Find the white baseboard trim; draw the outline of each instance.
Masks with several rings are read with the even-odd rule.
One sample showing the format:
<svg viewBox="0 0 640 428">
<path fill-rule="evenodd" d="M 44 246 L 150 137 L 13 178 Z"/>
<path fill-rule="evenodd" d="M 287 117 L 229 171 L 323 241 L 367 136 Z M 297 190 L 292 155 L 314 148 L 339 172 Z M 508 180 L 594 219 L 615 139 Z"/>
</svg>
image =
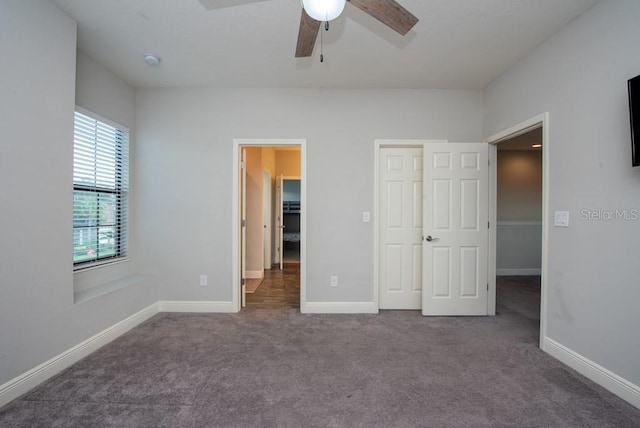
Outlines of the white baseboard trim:
<svg viewBox="0 0 640 428">
<path fill-rule="evenodd" d="M 214 313 L 237 313 L 239 308 L 232 302 L 204 301 L 159 301 L 159 312 L 169 312 Z"/>
<path fill-rule="evenodd" d="M 550 338 L 546 337 L 543 341 L 543 350 L 560 361 L 634 406 L 640 409 L 640 387 L 581 355 Z"/>
<path fill-rule="evenodd" d="M 264 277 L 264 271 L 246 271 L 245 274 L 246 278 L 249 279 L 263 279 Z"/>
<path fill-rule="evenodd" d="M 302 304 L 301 311 L 303 313 L 318 314 L 346 314 L 369 313 L 378 313 L 378 309 L 373 302 L 307 302 Z"/>
<path fill-rule="evenodd" d="M 134 314 L 71 348 L 0 386 L 0 407 L 17 398 L 75 363 L 158 313 L 158 304 L 155 303 Z"/>
<path fill-rule="evenodd" d="M 496 269 L 496 275 L 499 276 L 537 276 L 541 275 L 541 268 L 515 268 L 511 269 L 509 268 L 504 269 Z"/>
<path fill-rule="evenodd" d="M 542 226 L 542 221 L 540 220 L 523 220 L 521 221 L 497 221 L 496 223 L 498 227 L 511 227 L 532 226 Z"/>
</svg>

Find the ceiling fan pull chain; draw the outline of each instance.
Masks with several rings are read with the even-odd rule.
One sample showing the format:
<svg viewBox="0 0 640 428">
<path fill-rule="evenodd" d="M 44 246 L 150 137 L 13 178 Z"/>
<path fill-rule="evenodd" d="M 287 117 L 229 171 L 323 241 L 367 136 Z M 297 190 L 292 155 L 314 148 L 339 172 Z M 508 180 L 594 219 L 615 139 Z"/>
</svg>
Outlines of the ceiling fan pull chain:
<svg viewBox="0 0 640 428">
<path fill-rule="evenodd" d="M 320 37 L 321 41 L 320 42 L 321 48 L 320 61 L 321 63 L 324 62 L 323 49 L 323 33 L 324 32 L 320 31 Z M 324 27 L 325 31 L 329 31 L 329 21 L 325 21 L 324 23 Z"/>
<path fill-rule="evenodd" d="M 323 33 L 324 32 L 320 31 L 320 62 L 322 63 L 324 62 L 323 49 Z M 325 22 L 325 28 L 328 28 L 328 22 Z"/>
</svg>

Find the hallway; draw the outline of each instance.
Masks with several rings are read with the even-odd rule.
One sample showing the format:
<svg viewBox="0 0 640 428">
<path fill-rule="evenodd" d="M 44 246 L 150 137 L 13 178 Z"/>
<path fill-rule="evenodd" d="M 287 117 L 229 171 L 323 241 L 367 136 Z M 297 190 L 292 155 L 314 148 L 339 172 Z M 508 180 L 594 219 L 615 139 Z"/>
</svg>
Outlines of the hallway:
<svg viewBox="0 0 640 428">
<path fill-rule="evenodd" d="M 287 308 L 300 309 L 300 263 L 285 263 L 283 270 L 275 269 L 265 270 L 265 278 L 255 292 L 246 295 L 246 308 L 279 309 Z"/>
</svg>

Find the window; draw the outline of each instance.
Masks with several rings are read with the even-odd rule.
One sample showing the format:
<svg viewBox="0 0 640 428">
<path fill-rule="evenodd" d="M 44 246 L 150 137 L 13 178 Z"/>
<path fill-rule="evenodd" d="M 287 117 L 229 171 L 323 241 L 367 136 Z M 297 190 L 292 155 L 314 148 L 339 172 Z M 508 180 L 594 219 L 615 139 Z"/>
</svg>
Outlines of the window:
<svg viewBox="0 0 640 428">
<path fill-rule="evenodd" d="M 127 253 L 128 209 L 128 151 L 129 133 L 126 128 L 94 119 L 83 112 L 76 110 L 74 124 L 73 217 L 73 263 L 76 270 L 126 257 Z"/>
</svg>

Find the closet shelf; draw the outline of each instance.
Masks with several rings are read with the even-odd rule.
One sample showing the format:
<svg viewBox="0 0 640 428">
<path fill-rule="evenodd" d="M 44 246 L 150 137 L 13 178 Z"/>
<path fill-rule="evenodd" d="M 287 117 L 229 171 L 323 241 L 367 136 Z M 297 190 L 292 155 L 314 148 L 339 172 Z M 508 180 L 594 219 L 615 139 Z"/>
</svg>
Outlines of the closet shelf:
<svg viewBox="0 0 640 428">
<path fill-rule="evenodd" d="M 283 213 L 300 213 L 300 201 L 284 201 L 283 204 Z"/>
</svg>

